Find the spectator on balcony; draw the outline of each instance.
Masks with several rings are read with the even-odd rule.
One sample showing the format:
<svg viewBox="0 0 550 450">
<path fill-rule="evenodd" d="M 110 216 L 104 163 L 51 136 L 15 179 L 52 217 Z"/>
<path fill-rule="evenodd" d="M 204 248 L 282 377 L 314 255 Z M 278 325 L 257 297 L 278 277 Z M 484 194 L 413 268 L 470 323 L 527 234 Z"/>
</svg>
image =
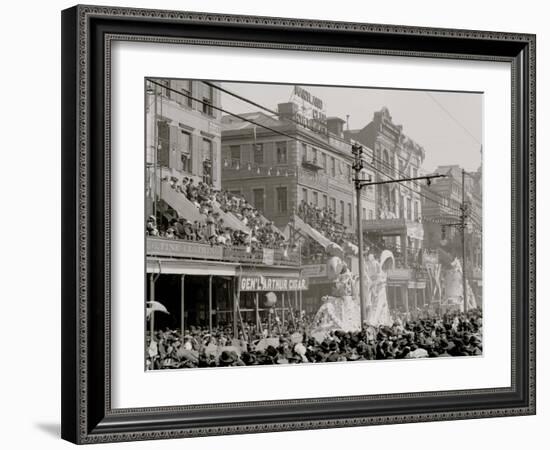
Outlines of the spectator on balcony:
<svg viewBox="0 0 550 450">
<path fill-rule="evenodd" d="M 192 227 L 197 241 L 202 242 L 205 240 L 204 227 L 200 222 L 196 221 L 194 221 Z"/>
<path fill-rule="evenodd" d="M 148 219 L 147 221 L 146 228 L 147 235 L 153 236 L 157 236 L 159 235 L 159 231 L 158 230 L 155 216 L 151 215 Z"/>
<path fill-rule="evenodd" d="M 181 239 L 185 239 L 185 234 L 183 218 L 178 218 L 180 219 L 172 219 L 170 222 L 170 226 L 174 227 L 174 232 L 177 238 Z"/>
<path fill-rule="evenodd" d="M 176 239 L 176 237 L 175 232 L 173 227 L 169 227 L 166 231 L 164 237 L 168 239 Z"/>
<path fill-rule="evenodd" d="M 215 220 L 212 214 L 210 213 L 209 213 L 206 220 L 206 237 L 208 242 L 212 245 L 216 243 L 217 236 L 217 232 Z"/>
</svg>

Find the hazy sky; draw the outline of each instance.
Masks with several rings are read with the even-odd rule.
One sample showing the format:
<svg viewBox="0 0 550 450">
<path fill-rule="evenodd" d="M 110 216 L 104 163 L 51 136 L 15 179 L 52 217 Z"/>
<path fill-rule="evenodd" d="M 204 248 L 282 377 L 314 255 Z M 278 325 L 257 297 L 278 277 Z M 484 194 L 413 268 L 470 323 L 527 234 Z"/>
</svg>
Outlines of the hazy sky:
<svg viewBox="0 0 550 450">
<path fill-rule="evenodd" d="M 422 168 L 429 173 L 439 165 L 457 164 L 473 172 L 480 166 L 481 158 L 480 150 L 483 133 L 482 115 L 483 93 L 462 93 L 356 88 L 310 86 L 300 85 L 323 101 L 327 116 L 336 116 L 345 120 L 349 114 L 349 129 L 362 128 L 372 120 L 374 112 L 386 106 L 389 110 L 394 122 L 403 126 L 403 132 L 426 149 L 426 157 Z M 237 83 L 221 83 L 227 89 L 273 110 L 277 110 L 277 104 L 289 101 L 293 89 L 292 85 Z M 230 112 L 239 113 L 257 111 L 258 108 L 232 96 L 222 93 L 222 107 Z"/>
</svg>

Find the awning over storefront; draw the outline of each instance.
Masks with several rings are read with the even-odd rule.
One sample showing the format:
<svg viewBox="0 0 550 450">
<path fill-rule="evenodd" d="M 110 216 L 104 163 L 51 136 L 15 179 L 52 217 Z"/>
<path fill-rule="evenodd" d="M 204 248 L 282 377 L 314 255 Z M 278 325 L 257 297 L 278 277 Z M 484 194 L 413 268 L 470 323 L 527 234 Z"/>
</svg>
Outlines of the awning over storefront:
<svg viewBox="0 0 550 450">
<path fill-rule="evenodd" d="M 314 240 L 318 243 L 324 248 L 333 242 L 324 236 L 318 231 L 309 225 L 304 222 L 301 218 L 294 214 L 294 225 L 297 230 L 305 234 Z"/>
</svg>

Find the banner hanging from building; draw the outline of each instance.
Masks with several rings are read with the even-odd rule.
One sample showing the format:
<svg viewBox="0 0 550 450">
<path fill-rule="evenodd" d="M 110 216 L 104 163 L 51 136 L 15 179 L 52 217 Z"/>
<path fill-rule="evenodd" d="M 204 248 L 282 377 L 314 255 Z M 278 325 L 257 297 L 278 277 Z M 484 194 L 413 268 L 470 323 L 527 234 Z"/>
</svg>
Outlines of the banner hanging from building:
<svg viewBox="0 0 550 450">
<path fill-rule="evenodd" d="M 308 282 L 307 278 L 281 277 L 260 276 L 241 276 L 239 282 L 241 292 L 260 291 L 283 291 L 308 290 Z"/>
</svg>

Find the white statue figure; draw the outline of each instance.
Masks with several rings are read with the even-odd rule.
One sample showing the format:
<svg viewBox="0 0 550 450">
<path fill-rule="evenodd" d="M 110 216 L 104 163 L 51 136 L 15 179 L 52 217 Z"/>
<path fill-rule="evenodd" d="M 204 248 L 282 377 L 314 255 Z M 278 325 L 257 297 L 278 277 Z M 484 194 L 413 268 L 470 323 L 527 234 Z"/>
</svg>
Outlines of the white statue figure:
<svg viewBox="0 0 550 450">
<path fill-rule="evenodd" d="M 323 302 L 314 319 L 314 328 L 311 334 L 318 340 L 322 341 L 330 331 L 338 330 L 347 331 L 360 331 L 360 310 L 358 294 L 358 276 L 353 274 L 341 257 L 343 254 L 342 248 L 335 246 L 339 248 L 327 248 L 327 252 L 330 256 L 327 262 L 327 277 L 334 282 L 333 295 L 321 297 Z"/>
<path fill-rule="evenodd" d="M 463 299 L 463 288 L 462 269 L 462 265 L 459 259 L 455 258 L 451 264 L 452 269 L 448 271 L 445 277 L 445 288 L 447 305 L 453 305 L 457 307 L 462 311 L 464 310 Z M 466 280 L 467 300 L 468 309 L 472 309 L 477 307 L 476 299 L 468 280 Z"/>
<path fill-rule="evenodd" d="M 366 321 L 368 325 L 375 326 L 385 325 L 386 326 L 392 326 L 392 322 L 387 301 L 387 271 L 393 268 L 394 262 L 393 254 L 389 250 L 384 250 L 381 254 L 379 263 L 375 258 L 373 254 L 369 254 L 365 267 L 365 272 L 366 302 L 367 310 Z"/>
</svg>

